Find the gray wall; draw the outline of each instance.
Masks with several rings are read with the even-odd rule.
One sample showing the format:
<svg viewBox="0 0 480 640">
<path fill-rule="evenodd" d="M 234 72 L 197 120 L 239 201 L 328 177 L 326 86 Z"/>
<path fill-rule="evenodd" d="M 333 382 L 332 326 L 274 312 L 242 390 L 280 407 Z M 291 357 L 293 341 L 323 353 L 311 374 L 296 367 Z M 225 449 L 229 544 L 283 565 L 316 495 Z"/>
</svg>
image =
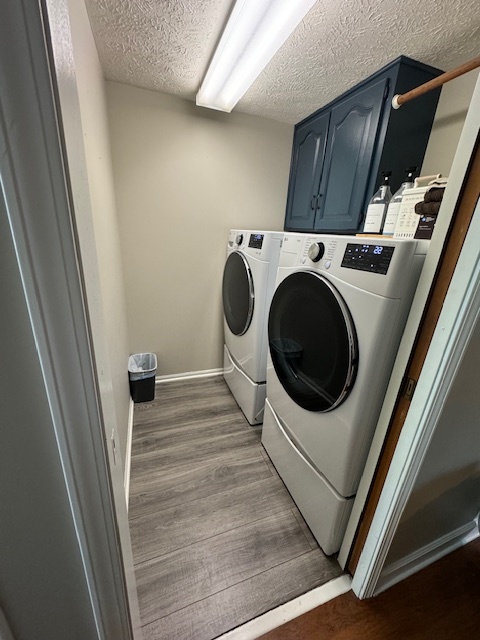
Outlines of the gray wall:
<svg viewBox="0 0 480 640">
<path fill-rule="evenodd" d="M 200 109 L 179 98 L 107 81 L 108 105 L 115 183 L 125 277 L 130 351 L 155 351 L 159 358 L 158 374 L 172 374 L 222 367 L 222 317 L 220 293 L 227 230 L 231 227 L 283 229 L 293 127 L 240 113 L 224 114 Z M 448 174 L 478 72 L 474 72 L 444 87 L 421 173 Z"/>
<path fill-rule="evenodd" d="M 152 351 L 158 354 L 158 374 L 172 374 L 216 368 L 223 365 L 223 332 L 221 298 L 221 286 L 228 230 L 232 227 L 274 230 L 283 227 L 293 131 L 292 126 L 240 113 L 226 114 L 198 108 L 191 102 L 172 96 L 107 81 L 111 142 L 125 279 L 130 351 Z"/>
<path fill-rule="evenodd" d="M 97 637 L 82 564 L 46 394 L 19 274 L 3 198 L 0 193 L 0 298 L 3 302 L 0 317 L 0 403 L 0 604 L 16 640 L 86 640 Z M 0 149 L 3 167 L 6 160 L 4 150 Z"/>
<path fill-rule="evenodd" d="M 45 39 L 45 25 L 54 12 L 56 17 L 48 22 L 52 32 L 60 23 L 61 41 L 70 43 L 65 1 L 54 0 L 39 4 L 21 0 L 13 3 L 0 3 L 0 290 L 2 309 L 0 316 L 0 416 L 0 634 L 3 638 L 5 619 L 18 640 L 99 639 L 99 635 L 117 639 L 130 637 L 130 623 L 125 595 L 128 566 L 122 567 L 120 541 L 128 553 L 129 545 L 115 519 L 111 490 L 120 495 L 119 505 L 125 510 L 121 464 L 108 464 L 97 383 L 93 370 L 91 335 L 86 323 L 84 288 L 74 220 L 71 214 L 52 88 L 52 74 Z M 62 71 L 75 89 L 75 84 L 68 53 L 61 58 Z M 84 153 L 77 113 L 77 128 L 81 136 L 77 154 Z M 21 264 L 21 276 L 16 258 Z"/>
<path fill-rule="evenodd" d="M 36 346 L 31 327 L 4 199 L 8 197 L 8 208 L 14 217 L 17 206 L 37 221 L 46 220 L 46 212 L 42 207 L 48 187 L 40 177 L 44 169 L 50 177 L 59 168 L 54 156 L 48 166 L 38 167 L 28 148 L 34 135 L 49 136 L 47 128 L 40 117 L 29 118 L 31 104 L 38 106 L 45 85 L 34 84 L 31 63 L 39 70 L 37 79 L 46 77 L 39 7 L 30 4 L 28 11 L 19 3 L 0 3 L 0 173 L 2 184 L 0 191 L 0 347 L 0 523 L 0 606 L 16 640 L 60 640 L 65 638 L 89 640 L 97 637 L 85 575 Z M 28 185 L 33 193 L 24 194 L 25 173 L 30 177 Z M 21 175 L 12 173 L 15 161 L 22 169 Z M 35 259 L 35 251 L 31 248 L 30 259 Z M 43 146 L 38 155 L 44 159 L 44 150 Z M 34 53 L 40 50 L 42 55 L 37 58 Z"/>
<path fill-rule="evenodd" d="M 126 311 L 122 258 L 120 247 L 107 114 L 105 83 L 92 34 L 84 0 L 69 0 L 68 4 L 74 57 L 74 68 L 79 101 L 91 207 L 91 214 L 88 207 L 76 207 L 76 216 L 92 216 L 96 247 L 81 246 L 82 258 L 84 262 L 90 259 L 97 261 L 101 292 L 101 300 L 89 303 L 101 305 L 105 328 L 106 348 L 110 372 L 108 383 L 112 385 L 119 442 L 123 463 L 126 457 L 128 420 L 130 399 L 127 368 L 129 352 L 128 347 Z M 63 102 L 62 110 L 69 109 L 70 105 Z M 96 250 L 96 257 L 90 254 Z"/>
</svg>

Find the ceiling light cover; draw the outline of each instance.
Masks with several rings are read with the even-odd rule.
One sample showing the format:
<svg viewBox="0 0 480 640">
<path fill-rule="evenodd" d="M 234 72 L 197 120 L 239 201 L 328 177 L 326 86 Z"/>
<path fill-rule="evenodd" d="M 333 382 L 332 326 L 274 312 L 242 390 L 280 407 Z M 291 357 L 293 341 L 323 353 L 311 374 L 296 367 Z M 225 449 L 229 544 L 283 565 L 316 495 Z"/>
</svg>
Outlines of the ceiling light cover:
<svg viewBox="0 0 480 640">
<path fill-rule="evenodd" d="M 237 0 L 221 38 L 201 87 L 196 97 L 196 105 L 224 111 L 230 112 L 279 49 L 313 6 L 317 0 Z"/>
</svg>

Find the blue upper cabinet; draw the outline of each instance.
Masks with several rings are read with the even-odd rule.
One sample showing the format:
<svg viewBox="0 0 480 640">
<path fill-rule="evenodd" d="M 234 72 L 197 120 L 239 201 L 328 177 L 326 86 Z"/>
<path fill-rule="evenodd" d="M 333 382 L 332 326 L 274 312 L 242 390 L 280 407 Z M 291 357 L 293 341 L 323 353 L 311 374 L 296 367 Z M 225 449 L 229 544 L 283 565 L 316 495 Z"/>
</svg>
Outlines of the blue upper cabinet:
<svg viewBox="0 0 480 640">
<path fill-rule="evenodd" d="M 297 178 L 291 186 L 290 194 L 291 202 L 291 224 L 298 230 L 307 230 L 312 229 L 317 207 L 319 187 L 324 164 L 330 113 L 321 115 L 312 122 L 298 128 L 295 135 L 294 150 L 292 161 L 292 170 Z"/>
<path fill-rule="evenodd" d="M 391 108 L 391 98 L 398 93 L 403 93 L 439 75 L 441 71 L 431 68 L 402 56 L 356 87 L 297 125 L 295 129 L 285 225 L 286 231 L 313 231 L 330 233 L 357 233 L 361 228 L 368 201 L 380 183 L 382 170 L 392 170 L 392 193 L 401 185 L 406 167 L 413 166 L 421 167 L 439 96 L 440 90 L 426 94 L 396 111 Z"/>
<path fill-rule="evenodd" d="M 332 109 L 330 123 L 328 147 L 319 198 L 319 205 L 314 225 L 315 231 L 328 231 L 332 229 L 349 231 L 358 227 L 372 161 L 374 147 L 389 81 L 385 78 L 376 82 L 344 100 Z"/>
</svg>

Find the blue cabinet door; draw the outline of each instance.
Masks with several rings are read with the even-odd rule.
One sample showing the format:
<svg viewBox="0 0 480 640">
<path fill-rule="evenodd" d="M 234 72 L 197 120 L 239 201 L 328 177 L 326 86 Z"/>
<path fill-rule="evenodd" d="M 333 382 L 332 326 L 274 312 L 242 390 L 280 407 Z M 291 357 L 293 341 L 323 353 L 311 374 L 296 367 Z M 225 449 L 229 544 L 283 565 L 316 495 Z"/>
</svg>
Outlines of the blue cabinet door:
<svg viewBox="0 0 480 640">
<path fill-rule="evenodd" d="M 324 162 L 330 113 L 321 115 L 297 129 L 294 137 L 292 164 L 285 225 L 285 230 L 296 231 L 313 230 L 318 200 L 318 193 Z"/>
<path fill-rule="evenodd" d="M 314 225 L 315 231 L 337 231 L 343 233 L 353 233 L 359 229 L 364 214 L 363 210 L 372 159 L 378 131 L 381 123 L 384 101 L 388 86 L 388 78 L 383 77 L 341 102 L 331 110 L 330 122 L 324 171 L 322 176 Z"/>
</svg>

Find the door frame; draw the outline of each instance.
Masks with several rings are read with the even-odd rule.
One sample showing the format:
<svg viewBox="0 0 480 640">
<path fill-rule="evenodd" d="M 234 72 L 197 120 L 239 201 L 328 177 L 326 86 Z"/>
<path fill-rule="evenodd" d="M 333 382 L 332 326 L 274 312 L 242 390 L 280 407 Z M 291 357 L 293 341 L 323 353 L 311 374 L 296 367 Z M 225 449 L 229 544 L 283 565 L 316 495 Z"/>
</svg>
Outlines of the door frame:
<svg viewBox="0 0 480 640">
<path fill-rule="evenodd" d="M 399 348 L 363 474 L 359 486 L 338 558 L 340 565 L 345 568 L 349 559 L 359 525 L 364 513 L 379 460 L 381 456 L 391 417 L 400 391 L 411 354 L 414 347 L 417 333 L 424 311 L 439 262 L 441 258 L 445 241 L 453 214 L 471 161 L 480 124 L 480 83 L 477 82 L 459 142 L 450 174 L 449 181 L 442 204 L 442 214 L 437 221 L 434 234 L 429 247 Z"/>
<path fill-rule="evenodd" d="M 377 586 L 386 558 L 406 504 L 412 492 L 433 435 L 446 397 L 453 382 L 474 328 L 480 316 L 480 246 L 478 242 L 480 235 L 480 205 L 479 201 L 448 293 L 411 403 L 369 531 L 353 578 L 352 589 L 359 598 L 369 598 L 377 593 Z M 455 547 L 463 543 L 463 539 L 455 541 Z M 453 548 L 442 549 L 441 556 Z M 438 553 L 432 559 L 438 559 Z"/>
<path fill-rule="evenodd" d="M 101 370 L 106 358 L 97 262 L 84 261 L 85 246 L 94 246 L 89 193 L 66 0 L 45 0 L 33 4 L 28 0 L 20 0 L 5 5 L 3 27 L 16 36 L 0 44 L 1 93 L 0 98 L 0 133 L 8 158 L 2 178 L 2 186 L 32 328 L 34 334 L 70 503 L 70 516 L 74 524 L 99 640 L 140 638 L 140 623 L 126 508 L 122 464 L 115 450 L 116 419 L 112 396 L 110 372 Z M 77 145 L 75 153 L 68 156 L 59 115 L 59 91 L 51 43 L 61 46 L 63 57 L 58 62 L 65 91 L 70 92 L 72 109 L 67 116 Z M 81 211 L 82 224 L 74 210 Z M 72 186 L 71 176 L 78 182 Z"/>
<path fill-rule="evenodd" d="M 444 397 L 455 375 L 456 367 L 462 356 L 476 318 L 475 310 L 479 303 L 480 272 L 479 268 L 480 254 L 477 246 L 480 220 L 479 206 L 477 202 L 475 212 L 428 352 L 427 357 L 388 472 L 354 575 L 352 587 L 357 596 L 364 598 L 374 595 L 386 556 L 432 435 Z M 464 187 L 478 143 L 480 124 L 480 78 L 476 86 L 456 153 L 444 199 L 443 211 L 448 210 L 453 213 Z M 368 494 L 378 462 L 386 431 L 376 435 L 361 487 L 362 504 L 358 505 L 349 524 L 349 540 L 342 545 L 343 560 L 346 564 L 360 520 L 365 510 Z M 392 378 L 379 422 L 384 417 L 389 421 L 411 350 L 404 349 L 403 355 L 395 365 L 397 379 Z M 391 382 L 396 382 L 393 395 Z"/>
<path fill-rule="evenodd" d="M 76 526 L 85 572 L 98 625 L 99 638 L 134 638 L 139 624 L 138 608 L 129 535 L 121 467 L 116 464 L 107 432 L 111 425 L 98 364 L 102 340 L 100 314 L 95 317 L 94 298 L 101 291 L 94 266 L 87 274 L 82 259 L 82 242 L 73 210 L 76 206 L 90 207 L 82 144 L 75 168 L 70 154 L 67 165 L 64 147 L 59 144 L 59 127 L 52 94 L 52 81 L 46 61 L 42 17 L 27 0 L 8 4 L 8 11 L 17 26 L 18 50 L 9 52 L 8 63 L 21 79 L 22 111 L 19 115 L 40 123 L 36 137 L 18 149 L 17 129 L 4 131 L 12 137 L 7 147 L 15 151 L 8 190 L 10 223 L 15 239 L 26 299 L 41 361 L 71 503 L 71 514 Z M 403 488 L 414 476 L 414 464 L 422 453 L 406 447 L 413 442 L 406 432 L 391 470 L 354 579 L 355 591 L 362 598 L 373 592 L 405 493 L 392 491 L 392 474 L 402 475 Z M 51 25 L 58 19 L 58 37 L 64 38 L 67 67 L 63 76 L 64 90 L 76 93 L 74 68 L 66 0 L 43 0 L 40 5 Z M 447 191 L 452 197 L 463 165 L 468 164 L 466 149 L 473 144 L 472 123 L 478 128 L 480 113 L 480 90 L 477 84 Z M 35 202 L 38 179 L 29 181 L 28 166 L 38 168 L 43 163 L 48 170 L 44 175 L 44 219 L 35 219 L 27 205 Z M 462 322 L 457 307 L 449 343 L 453 353 L 455 331 L 467 337 L 468 322 Z M 84 184 L 75 196 L 67 178 L 74 167 Z M 71 114 L 71 126 L 79 128 L 79 109 Z M 401 457 L 412 452 L 409 464 L 400 469 Z M 20 96 L 14 92 L 2 96 L 2 100 L 14 100 Z M 464 306 L 460 310 L 466 317 L 473 310 Z M 471 288 L 468 293 L 472 302 L 477 293 Z M 75 429 L 80 420 L 84 430 Z M 85 228 L 83 232 L 93 234 L 93 230 Z M 57 76 L 57 91 L 62 90 Z M 459 275 L 465 280 L 466 270 Z"/>
<path fill-rule="evenodd" d="M 423 367 L 456 266 L 471 222 L 480 193 L 480 140 L 476 148 L 461 197 L 458 203 L 445 246 L 444 254 L 440 263 L 417 335 L 416 344 L 411 356 L 404 378 L 405 382 L 397 398 L 396 405 L 391 417 L 388 432 L 370 491 L 369 498 L 356 537 L 348 565 L 350 572 L 354 573 L 378 502 L 399 437 L 409 410 L 414 391 Z"/>
</svg>

